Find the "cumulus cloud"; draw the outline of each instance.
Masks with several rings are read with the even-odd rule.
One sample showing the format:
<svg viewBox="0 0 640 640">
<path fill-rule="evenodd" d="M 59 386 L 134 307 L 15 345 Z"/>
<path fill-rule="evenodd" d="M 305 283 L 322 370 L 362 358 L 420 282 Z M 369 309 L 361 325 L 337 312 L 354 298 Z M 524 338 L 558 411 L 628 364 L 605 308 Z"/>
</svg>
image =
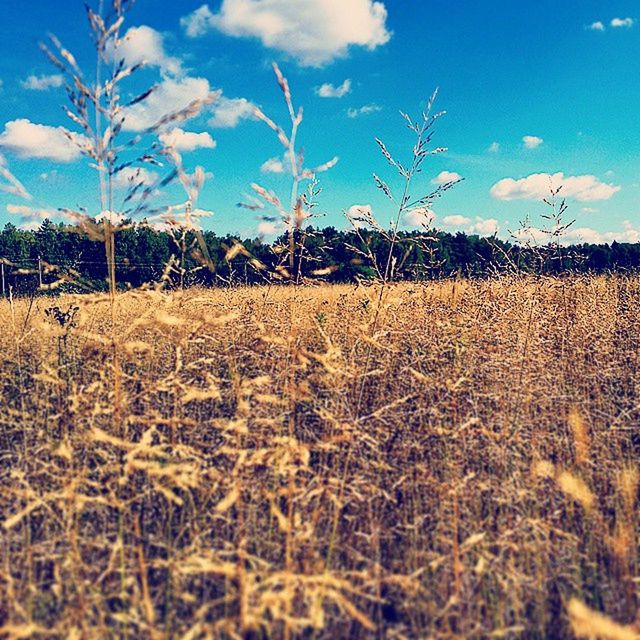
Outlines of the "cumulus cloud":
<svg viewBox="0 0 640 640">
<path fill-rule="evenodd" d="M 133 167 L 125 167 L 114 176 L 114 185 L 121 188 L 125 188 L 132 187 L 140 183 L 144 184 L 146 186 L 150 186 L 158 182 L 159 178 L 159 174 L 157 172 L 148 170 L 142 167 L 137 168 Z"/>
<path fill-rule="evenodd" d="M 212 116 L 208 122 L 209 126 L 216 128 L 235 128 L 242 120 L 255 118 L 254 113 L 255 105 L 244 98 L 229 98 L 222 96 L 211 106 Z"/>
<path fill-rule="evenodd" d="M 444 217 L 442 221 L 444 225 L 456 227 L 460 227 L 471 224 L 471 219 L 467 217 L 460 215 L 450 215 Z"/>
<path fill-rule="evenodd" d="M 273 157 L 265 161 L 262 165 L 260 169 L 262 173 L 275 173 L 277 174 L 284 173 L 285 170 L 283 160 L 277 157 Z"/>
<path fill-rule="evenodd" d="M 51 219 L 55 217 L 57 212 L 49 209 L 41 209 L 22 205 L 8 204 L 6 207 L 7 212 L 12 215 L 16 215 L 20 216 L 22 224 L 26 224 L 36 222 L 38 223 L 36 227 L 39 226 L 40 221 L 47 219 Z"/>
<path fill-rule="evenodd" d="M 85 136 L 70 132 L 63 127 L 55 127 L 33 123 L 27 119 L 18 119 L 6 123 L 4 131 L 0 135 L 0 147 L 22 158 L 30 158 L 47 159 L 62 162 L 70 162 L 77 159 L 82 155 L 78 145 L 86 146 L 89 142 Z"/>
<path fill-rule="evenodd" d="M 630 17 L 622 18 L 616 17 L 611 20 L 610 25 L 614 28 L 630 28 L 634 25 L 635 21 Z"/>
<path fill-rule="evenodd" d="M 521 228 L 511 233 L 513 239 L 520 244 L 531 245 L 546 244 L 549 240 L 549 234 L 545 233 L 545 231 L 539 228 L 530 226 Z"/>
<path fill-rule="evenodd" d="M 462 176 L 456 172 L 443 171 L 430 182 L 436 185 L 441 185 L 462 180 Z"/>
<path fill-rule="evenodd" d="M 167 146 L 174 148 L 177 151 L 192 151 L 199 148 L 208 148 L 212 149 L 216 147 L 216 142 L 208 132 L 197 133 L 195 132 L 188 132 L 176 127 L 159 135 L 160 140 Z"/>
<path fill-rule="evenodd" d="M 500 143 L 493 141 L 487 150 L 491 153 L 495 153 L 499 152 L 500 148 Z"/>
<path fill-rule="evenodd" d="M 359 108 L 349 108 L 347 111 L 347 116 L 352 119 L 358 118 L 359 116 L 372 114 L 377 112 L 382 111 L 382 107 L 376 104 L 368 104 L 370 105 L 365 105 Z"/>
<path fill-rule="evenodd" d="M 125 121 L 124 128 L 131 131 L 141 131 L 153 126 L 165 115 L 184 109 L 193 101 L 207 99 L 213 91 L 207 79 L 189 76 L 180 78 L 165 78 L 146 99 L 124 110 Z M 254 118 L 254 105 L 244 98 L 227 98 L 219 92 L 219 96 L 208 108 L 211 114 L 208 124 L 212 127 L 221 128 L 231 128 L 237 126 L 241 120 Z M 194 135 L 199 135 L 198 142 L 200 147 L 204 143 L 211 149 L 211 143 L 215 144 L 208 134 L 190 134 L 185 131 L 186 137 L 181 135 L 181 142 L 191 145 L 195 142 Z"/>
<path fill-rule="evenodd" d="M 602 233 L 589 227 L 580 227 L 578 228 L 570 229 L 570 231 L 567 235 L 566 238 L 572 242 L 595 244 L 600 244 L 604 242 Z"/>
<path fill-rule="evenodd" d="M 540 146 L 544 141 L 542 138 L 535 136 L 527 135 L 522 138 L 525 148 L 530 149 L 534 149 Z"/>
<path fill-rule="evenodd" d="M 259 222 L 257 229 L 259 235 L 264 236 L 268 236 L 277 235 L 281 230 L 281 228 L 276 222 L 265 220 Z"/>
<path fill-rule="evenodd" d="M 517 180 L 510 178 L 506 178 L 493 185 L 490 192 L 492 197 L 498 200 L 508 201 L 515 200 L 540 200 L 549 196 L 550 189 L 562 186 L 561 197 L 573 197 L 580 202 L 607 200 L 621 190 L 620 186 L 601 182 L 597 177 L 592 175 L 566 176 L 561 172 L 552 175 L 544 173 L 533 174 L 525 178 Z"/>
<path fill-rule="evenodd" d="M 216 28 L 215 20 L 215 16 L 211 11 L 208 5 L 204 4 L 190 14 L 181 18 L 180 23 L 188 37 L 194 38 L 203 36 L 210 30 Z"/>
<path fill-rule="evenodd" d="M 372 209 L 371 205 L 353 205 L 347 210 L 347 214 L 349 217 L 354 216 L 372 216 Z"/>
<path fill-rule="evenodd" d="M 631 221 L 625 220 L 622 224 L 622 229 L 615 231 L 601 231 L 588 227 L 571 227 L 563 236 L 558 239 L 561 244 L 567 245 L 580 243 L 597 244 L 608 244 L 613 242 L 636 243 L 640 242 L 640 227 L 635 226 Z M 551 236 L 541 229 L 533 227 L 520 229 L 512 234 L 513 238 L 517 241 L 523 244 L 530 244 L 545 245 L 551 240 Z"/>
<path fill-rule="evenodd" d="M 112 39 L 107 46 L 107 54 L 112 59 L 124 59 L 127 64 L 132 66 L 143 62 L 151 66 L 157 66 L 164 72 L 174 75 L 180 74 L 182 70 L 181 62 L 178 58 L 169 56 L 165 52 L 163 35 L 149 26 L 130 27 L 116 49 Z"/>
<path fill-rule="evenodd" d="M 37 220 L 26 221 L 22 220 L 18 226 L 21 230 L 26 231 L 37 231 L 41 227 L 41 223 Z"/>
<path fill-rule="evenodd" d="M 370 204 L 362 205 L 354 204 L 345 213 L 347 218 L 353 226 L 357 228 L 371 226 L 374 224 L 374 218 L 372 206 Z"/>
<path fill-rule="evenodd" d="M 636 227 L 631 221 L 625 220 L 623 223 L 623 230 L 620 232 L 608 232 L 604 234 L 605 241 L 612 242 L 615 240 L 619 242 L 625 242 L 636 243 L 640 242 L 640 228 Z"/>
<path fill-rule="evenodd" d="M 405 214 L 404 219 L 405 224 L 415 227 L 428 226 L 435 218 L 435 213 L 430 209 L 426 207 L 417 207 L 412 209 Z"/>
<path fill-rule="evenodd" d="M 119 225 L 125 220 L 124 215 L 113 211 L 108 210 L 104 210 L 95 216 L 96 222 L 100 222 L 105 220 L 109 220 L 113 225 Z"/>
<path fill-rule="evenodd" d="M 580 243 L 601 244 L 615 242 L 622 242 L 635 243 L 640 242 L 640 228 L 634 226 L 632 222 L 625 220 L 622 224 L 622 230 L 603 232 L 587 227 L 570 228 L 564 238 L 564 243 Z"/>
<path fill-rule="evenodd" d="M 337 87 L 330 83 L 325 83 L 316 88 L 316 93 L 319 97 L 326 98 L 341 98 L 350 93 L 352 83 L 350 79 L 345 79 L 343 83 Z"/>
<path fill-rule="evenodd" d="M 634 19 L 630 17 L 622 18 L 618 17 L 614 17 L 609 23 L 610 26 L 615 29 L 626 28 L 628 29 L 633 27 L 635 23 Z M 588 30 L 599 32 L 603 32 L 607 29 L 603 21 L 598 20 L 585 27 Z"/>
<path fill-rule="evenodd" d="M 45 91 L 51 88 L 56 88 L 60 87 L 64 84 L 64 80 L 62 74 L 53 74 L 51 75 L 43 75 L 39 76 L 31 75 L 27 77 L 27 79 L 20 82 L 22 87 L 28 90 L 41 91 Z"/>
<path fill-rule="evenodd" d="M 469 234 L 486 235 L 494 235 L 499 229 L 499 224 L 497 220 L 492 218 L 484 218 L 480 216 L 476 216 L 473 220 L 468 217 L 460 215 L 450 215 L 443 218 L 442 222 L 446 226 L 457 228 Z"/>
<path fill-rule="evenodd" d="M 499 228 L 499 224 L 497 220 L 492 218 L 487 218 L 487 219 L 477 216 L 474 222 L 467 230 L 468 233 L 474 233 L 480 235 L 492 235 L 498 232 Z"/>
<path fill-rule="evenodd" d="M 165 78 L 145 100 L 123 110 L 125 120 L 123 128 L 130 131 L 141 131 L 154 125 L 166 114 L 185 108 L 194 100 L 203 100 L 210 94 L 211 90 L 208 80 L 204 78 L 185 77 L 180 79 Z"/>
<path fill-rule="evenodd" d="M 198 37 L 214 29 L 235 37 L 256 37 L 266 47 L 281 51 L 293 57 L 303 66 L 321 66 L 346 55 L 350 46 L 360 46 L 372 50 L 387 43 L 392 35 L 386 28 L 387 10 L 382 2 L 370 0 L 306 0 L 302 2 L 294 0 L 223 0 L 219 12 L 213 13 L 206 3 L 180 20 L 188 37 Z"/>
</svg>

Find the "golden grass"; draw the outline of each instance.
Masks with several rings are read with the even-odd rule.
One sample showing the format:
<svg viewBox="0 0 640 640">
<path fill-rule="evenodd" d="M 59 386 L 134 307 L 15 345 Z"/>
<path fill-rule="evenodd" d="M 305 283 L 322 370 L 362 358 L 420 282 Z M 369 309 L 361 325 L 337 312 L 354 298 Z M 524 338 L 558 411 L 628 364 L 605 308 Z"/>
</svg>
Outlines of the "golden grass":
<svg viewBox="0 0 640 640">
<path fill-rule="evenodd" d="M 637 637 L 638 421 L 637 377 L 640 354 L 640 279 L 629 277 L 563 279 L 521 279 L 389 286 L 384 292 L 354 286 L 195 290 L 169 294 L 134 292 L 116 296 L 112 323 L 108 298 L 37 298 L 33 303 L 0 301 L 2 384 L 0 415 L 1 487 L 0 636 L 62 638 L 338 638 Z M 62 325 L 44 310 L 56 304 L 63 310 L 79 305 L 75 324 Z"/>
</svg>

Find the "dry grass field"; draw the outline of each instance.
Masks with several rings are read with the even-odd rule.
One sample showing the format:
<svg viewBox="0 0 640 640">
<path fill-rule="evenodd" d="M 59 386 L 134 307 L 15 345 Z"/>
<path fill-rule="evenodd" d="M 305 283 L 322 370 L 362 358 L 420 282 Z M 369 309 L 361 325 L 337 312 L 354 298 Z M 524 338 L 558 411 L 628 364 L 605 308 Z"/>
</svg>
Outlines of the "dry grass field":
<svg viewBox="0 0 640 640">
<path fill-rule="evenodd" d="M 555 638 L 638 638 L 638 375 L 640 336 L 640 279 L 620 277 L 521 278 L 387 286 L 381 297 L 375 287 L 283 287 L 118 294 L 111 312 L 109 299 L 89 296 L 0 301 L 1 404 L 0 409 L 0 636 L 10 638 Z"/>
</svg>

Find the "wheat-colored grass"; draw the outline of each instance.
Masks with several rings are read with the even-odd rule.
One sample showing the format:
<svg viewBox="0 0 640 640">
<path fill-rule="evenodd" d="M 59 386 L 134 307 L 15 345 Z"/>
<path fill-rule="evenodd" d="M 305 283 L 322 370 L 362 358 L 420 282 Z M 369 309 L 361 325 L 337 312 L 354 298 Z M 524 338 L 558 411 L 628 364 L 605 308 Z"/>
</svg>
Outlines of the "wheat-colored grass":
<svg viewBox="0 0 640 640">
<path fill-rule="evenodd" d="M 466 638 L 637 637 L 638 368 L 640 280 L 633 278 L 514 279 L 387 286 L 383 292 L 366 287 L 280 287 L 171 293 L 139 292 L 117 295 L 112 319 L 108 298 L 93 297 L 0 301 L 0 352 L 3 400 L 0 409 L 1 491 L 0 634 L 7 637 L 82 638 Z M 74 322 L 61 325 L 46 308 L 80 306 Z"/>
</svg>

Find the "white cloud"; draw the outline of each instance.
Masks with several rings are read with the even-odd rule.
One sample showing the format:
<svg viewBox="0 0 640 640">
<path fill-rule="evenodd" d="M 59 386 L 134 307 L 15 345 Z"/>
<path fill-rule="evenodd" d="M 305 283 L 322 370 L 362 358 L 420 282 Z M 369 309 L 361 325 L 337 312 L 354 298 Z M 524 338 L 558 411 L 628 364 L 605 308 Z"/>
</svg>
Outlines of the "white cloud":
<svg viewBox="0 0 640 640">
<path fill-rule="evenodd" d="M 428 226 L 435 218 L 435 214 L 432 210 L 425 207 L 418 207 L 413 209 L 412 209 L 405 214 L 404 219 L 405 224 L 415 227 Z"/>
<path fill-rule="evenodd" d="M 89 141 L 85 136 L 70 132 L 62 127 L 55 127 L 33 123 L 27 119 L 18 119 L 6 123 L 4 131 L 0 135 L 0 147 L 22 158 L 33 158 L 48 159 L 61 162 L 71 162 L 81 157 L 81 152 L 76 142 L 85 146 Z"/>
<path fill-rule="evenodd" d="M 54 168 L 41 173 L 38 175 L 39 180 L 51 187 L 59 187 L 67 183 L 67 177 L 65 173 L 61 173 L 56 169 Z"/>
<path fill-rule="evenodd" d="M 59 172 L 55 169 L 47 172 L 44 172 L 39 175 L 39 179 L 45 182 L 54 182 L 59 180 L 60 176 Z"/>
<path fill-rule="evenodd" d="M 365 105 L 359 108 L 349 108 L 347 111 L 347 116 L 352 119 L 354 119 L 362 115 L 367 115 L 381 111 L 382 111 L 382 107 L 376 104 L 368 104 L 370 105 Z"/>
<path fill-rule="evenodd" d="M 630 28 L 634 25 L 635 21 L 630 17 L 622 18 L 616 17 L 611 20 L 610 25 L 614 28 Z"/>
<path fill-rule="evenodd" d="M 207 79 L 201 78 L 186 77 L 179 79 L 165 78 L 151 94 L 143 101 L 123 110 L 125 121 L 123 126 L 125 130 L 134 131 L 141 131 L 154 125 L 165 115 L 185 108 L 194 100 L 203 100 L 211 93 L 211 88 Z"/>
<path fill-rule="evenodd" d="M 512 232 L 512 236 L 515 241 L 524 244 L 530 244 L 534 245 L 541 244 L 546 244 L 549 240 L 549 234 L 546 233 L 541 229 L 534 227 L 524 227 Z"/>
<path fill-rule="evenodd" d="M 282 158 L 275 157 L 267 160 L 263 163 L 260 169 L 262 173 L 278 173 L 276 174 L 284 173 L 285 170 Z"/>
<path fill-rule="evenodd" d="M 584 213 L 590 214 L 593 213 L 597 213 L 598 211 L 598 209 L 590 207 L 584 207 L 580 210 Z"/>
<path fill-rule="evenodd" d="M 640 228 L 634 227 L 633 223 L 626 219 L 622 224 L 623 231 L 619 232 L 609 232 L 604 235 L 608 242 L 613 242 L 615 239 L 619 242 L 640 242 Z"/>
<path fill-rule="evenodd" d="M 605 26 L 602 21 L 596 21 L 586 27 L 589 30 L 602 32 L 605 31 Z"/>
<path fill-rule="evenodd" d="M 568 233 L 565 237 L 567 241 L 574 243 L 579 243 L 600 244 L 604 242 L 602 233 L 591 228 L 585 227 L 576 228 L 570 229 Z"/>
<path fill-rule="evenodd" d="M 601 182 L 597 177 L 592 175 L 566 176 L 561 172 L 552 175 L 544 173 L 533 174 L 525 178 L 517 180 L 506 178 L 493 185 L 490 192 L 492 197 L 498 200 L 508 201 L 521 199 L 528 200 L 539 200 L 549 196 L 551 188 L 557 188 L 562 186 L 561 197 L 573 197 L 580 202 L 589 202 L 609 199 L 616 193 L 621 190 L 621 187 Z"/>
<path fill-rule="evenodd" d="M 51 88 L 56 88 L 60 87 L 64 84 L 64 80 L 62 74 L 54 74 L 50 75 L 43 75 L 39 76 L 31 75 L 27 77 L 27 79 L 20 82 L 22 87 L 28 90 L 45 91 Z"/>
<path fill-rule="evenodd" d="M 486 219 L 480 216 L 476 216 L 473 220 L 468 217 L 460 215 L 450 215 L 443 218 L 442 222 L 446 226 L 455 227 L 469 234 L 486 235 L 494 235 L 499 229 L 499 224 L 497 220 L 492 218 Z"/>
<path fill-rule="evenodd" d="M 604 234 L 605 240 L 608 242 L 612 242 L 615 240 L 619 242 L 623 242 L 636 243 L 640 242 L 640 229 L 634 226 L 632 222 L 625 220 L 623 223 L 623 232 L 608 232 Z"/>
<path fill-rule="evenodd" d="M 612 28 L 631 28 L 635 25 L 635 20 L 630 17 L 622 18 L 618 17 L 614 17 L 609 23 Z M 596 21 L 585 27 L 588 30 L 600 32 L 604 32 L 606 28 L 605 24 L 601 21 Z"/>
<path fill-rule="evenodd" d="M 364 205 L 356 205 L 351 206 L 345 213 L 347 218 L 354 227 L 359 228 L 370 226 L 374 220 L 372 207 L 370 204 Z"/>
<path fill-rule="evenodd" d="M 634 226 L 632 222 L 626 220 L 622 222 L 623 229 L 620 231 L 611 231 L 603 232 L 587 227 L 571 228 L 564 238 L 564 243 L 582 243 L 601 244 L 615 242 L 620 242 L 635 243 L 640 242 L 640 228 Z"/>
<path fill-rule="evenodd" d="M 140 131 L 153 126 L 165 115 L 184 109 L 192 102 L 198 100 L 206 100 L 213 91 L 207 79 L 195 77 L 184 77 L 179 79 L 171 78 L 165 78 L 145 100 L 124 110 L 125 121 L 124 128 L 131 131 Z M 208 122 L 209 126 L 220 128 L 231 128 L 237 126 L 241 120 L 253 118 L 254 105 L 244 98 L 228 98 L 220 95 L 208 108 L 212 115 Z M 194 140 L 191 135 L 187 135 L 190 145 Z M 199 141 L 209 144 L 204 138 L 200 136 Z M 183 138 L 183 142 L 187 145 L 187 140 Z"/>
<path fill-rule="evenodd" d="M 211 106 L 212 116 L 208 122 L 209 126 L 216 128 L 235 128 L 242 120 L 255 118 L 254 113 L 255 105 L 244 98 L 227 98 L 222 96 Z"/>
<path fill-rule="evenodd" d="M 162 71 L 175 75 L 181 74 L 182 68 L 181 62 L 178 58 L 169 56 L 165 52 L 163 35 L 149 26 L 130 27 L 120 42 L 116 49 L 112 39 L 107 46 L 107 54 L 112 59 L 124 59 L 127 64 L 132 66 L 144 62 L 148 65 L 159 67 Z"/>
<path fill-rule="evenodd" d="M 462 176 L 456 172 L 442 171 L 437 177 L 432 180 L 432 184 L 438 185 L 442 185 L 448 183 L 457 181 L 462 180 Z"/>
<path fill-rule="evenodd" d="M 341 98 L 350 93 L 352 83 L 350 79 L 345 79 L 343 83 L 337 87 L 330 83 L 325 83 L 316 88 L 316 93 L 319 97 L 326 98 Z"/>
<path fill-rule="evenodd" d="M 350 46 L 361 46 L 372 50 L 387 43 L 391 36 L 386 27 L 387 10 L 382 2 L 370 0 L 306 0 L 302 2 L 291 0 L 223 0 L 219 13 L 213 13 L 206 4 L 181 19 L 181 24 L 189 37 L 203 36 L 209 30 L 216 29 L 230 36 L 258 38 L 264 46 L 281 51 L 292 56 L 303 66 L 321 66 L 346 55 Z"/>
<path fill-rule="evenodd" d="M 444 217 L 442 221 L 444 225 L 449 226 L 459 227 L 471 224 L 471 219 L 461 215 L 450 215 Z"/>
<path fill-rule="evenodd" d="M 212 149 L 216 147 L 216 142 L 208 132 L 197 133 L 195 132 L 188 132 L 176 127 L 159 135 L 160 140 L 167 146 L 174 148 L 177 151 L 192 151 L 199 148 L 208 148 Z"/>
<path fill-rule="evenodd" d="M 26 200 L 32 200 L 32 196 L 26 189 L 22 183 L 15 177 L 9 169 L 5 158 L 0 152 L 0 191 L 2 191 L 22 198 Z"/>
<path fill-rule="evenodd" d="M 271 221 L 263 220 L 258 224 L 257 229 L 259 235 L 264 236 L 270 236 L 277 235 L 281 229 L 280 228 L 277 223 Z"/>
<path fill-rule="evenodd" d="M 109 210 L 105 210 L 95 216 L 96 222 L 100 222 L 104 220 L 109 220 L 112 224 L 116 226 L 120 224 L 124 221 L 124 217 L 122 214 Z"/>
<path fill-rule="evenodd" d="M 118 172 L 114 178 L 114 185 L 121 188 L 129 188 L 141 183 L 147 186 L 157 183 L 159 176 L 158 172 L 148 170 L 143 167 L 126 167 Z"/>
<path fill-rule="evenodd" d="M 474 233 L 480 235 L 492 235 L 498 232 L 499 228 L 499 224 L 497 220 L 491 218 L 485 219 L 477 215 L 474 222 L 467 230 L 468 233 Z"/>
<path fill-rule="evenodd" d="M 12 215 L 20 215 L 22 223 L 27 223 L 37 221 L 41 221 L 45 219 L 51 219 L 56 216 L 56 212 L 48 209 L 40 209 L 22 205 L 7 204 L 6 208 L 7 212 Z"/>
<path fill-rule="evenodd" d="M 499 143 L 494 141 L 491 144 L 488 148 L 487 151 L 491 153 L 495 153 L 499 152 L 500 148 L 500 144 Z"/>
<path fill-rule="evenodd" d="M 560 243 L 566 245 L 579 243 L 600 244 L 616 242 L 631 243 L 636 243 L 640 242 L 640 227 L 635 226 L 631 221 L 625 220 L 622 224 L 622 230 L 614 231 L 601 231 L 588 227 L 571 227 L 559 240 Z M 512 234 L 515 240 L 525 244 L 546 244 L 551 240 L 551 236 L 540 229 L 533 227 L 524 229 L 520 229 Z"/>
<path fill-rule="evenodd" d="M 41 223 L 35 219 L 31 221 L 22 221 L 18 226 L 21 230 L 26 231 L 36 231 L 41 228 Z"/>
<path fill-rule="evenodd" d="M 208 5 L 204 4 L 190 14 L 181 18 L 180 23 L 188 37 L 195 38 L 205 35 L 210 30 L 216 27 L 214 14 L 210 10 Z"/>
<path fill-rule="evenodd" d="M 351 217 L 352 216 L 361 216 L 365 215 L 372 216 L 372 205 L 352 205 L 347 211 L 347 215 Z"/>
<path fill-rule="evenodd" d="M 542 138 L 535 136 L 527 135 L 522 138 L 525 148 L 530 149 L 534 149 L 540 146 L 544 141 Z"/>
</svg>

